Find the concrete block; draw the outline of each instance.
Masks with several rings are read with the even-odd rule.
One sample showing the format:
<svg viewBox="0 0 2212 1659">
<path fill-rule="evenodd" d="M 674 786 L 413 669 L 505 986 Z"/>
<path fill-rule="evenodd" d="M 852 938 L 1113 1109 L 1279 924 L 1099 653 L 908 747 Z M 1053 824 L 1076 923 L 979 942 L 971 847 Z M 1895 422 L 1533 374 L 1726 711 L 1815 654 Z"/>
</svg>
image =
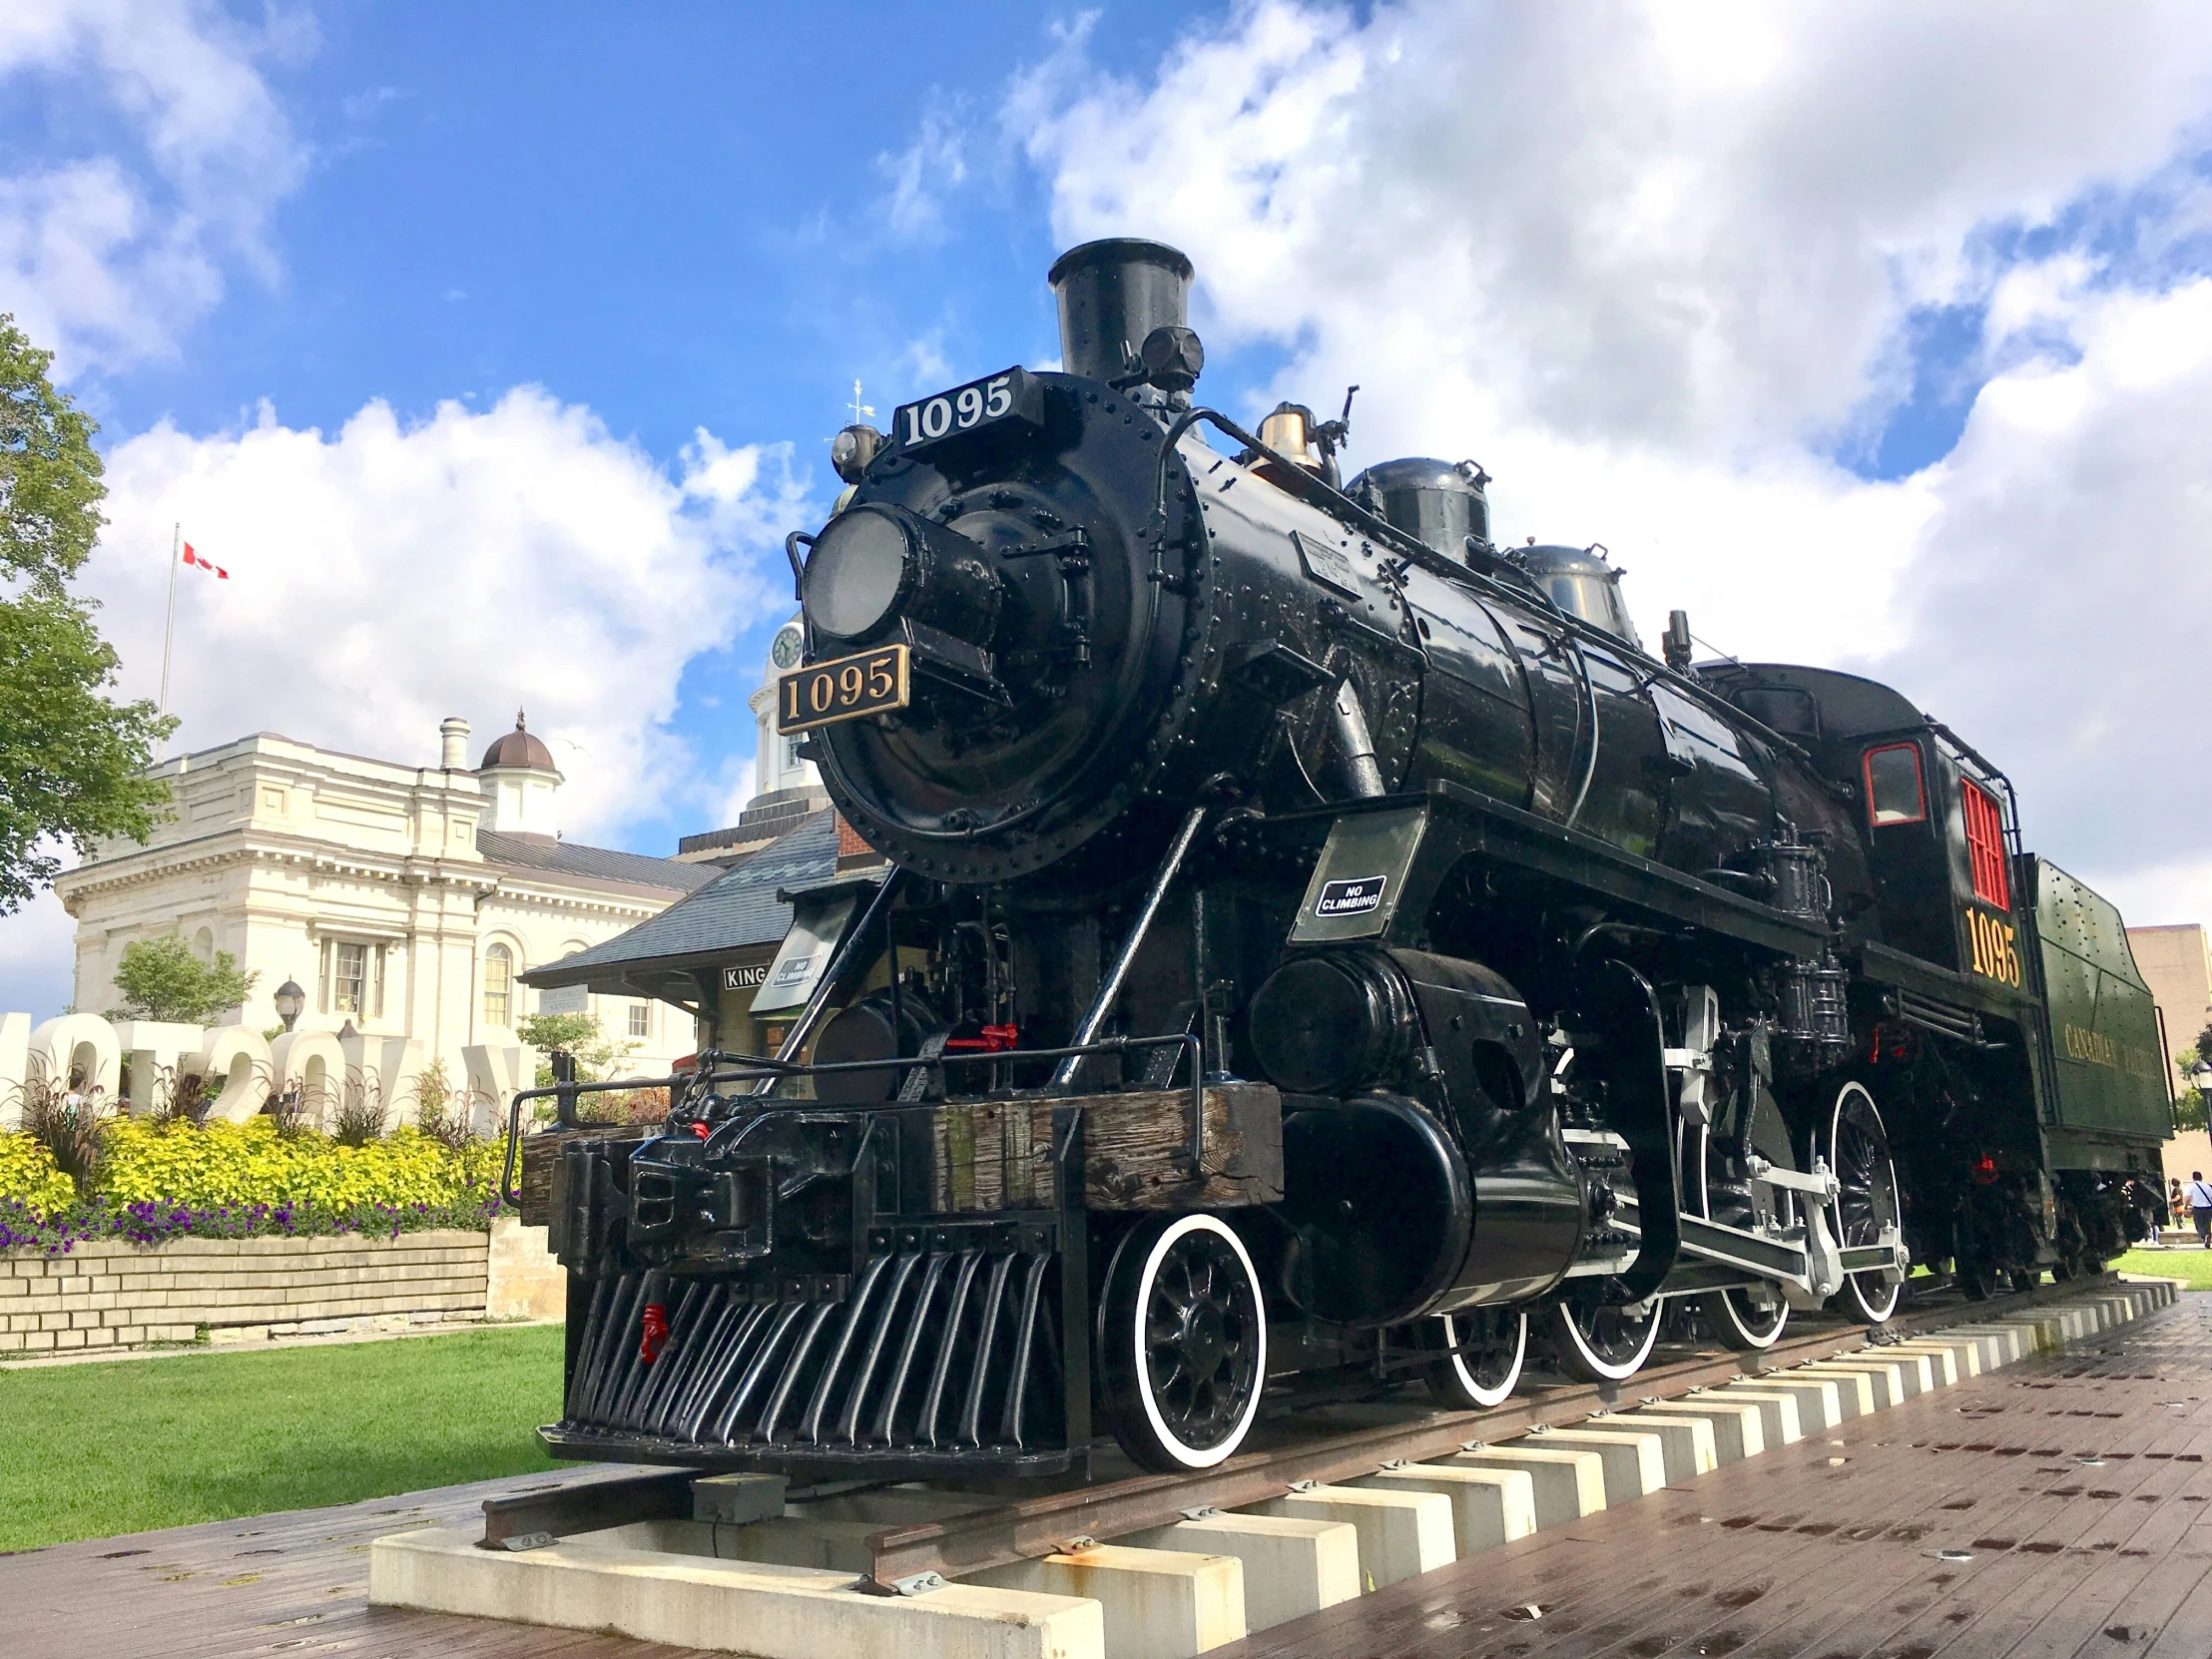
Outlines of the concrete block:
<svg viewBox="0 0 2212 1659">
<path fill-rule="evenodd" d="M 1985 1325 L 1964 1325 L 1948 1328 L 1946 1335 L 1967 1335 L 1986 1340 L 1995 1346 L 1999 1366 L 2016 1363 L 2034 1352 L 2032 1333 L 2024 1333 L 2017 1327 L 1989 1324 Z"/>
<path fill-rule="evenodd" d="M 1253 1507 L 1255 1512 L 1351 1524 L 1358 1531 L 1364 1588 L 1378 1588 L 1446 1565 L 1454 1559 L 1455 1533 L 1451 1500 L 1438 1493 L 1415 1490 L 1382 1490 L 1363 1487 L 1331 1485 L 1316 1487 Z"/>
<path fill-rule="evenodd" d="M 1806 1374 L 1836 1380 L 1847 1417 L 1889 1408 L 1906 1397 L 1904 1368 L 1899 1364 L 1853 1359 L 1812 1363 L 1796 1369 Z"/>
<path fill-rule="evenodd" d="M 1883 1352 L 1900 1357 L 1910 1363 L 1918 1361 L 1929 1388 L 1954 1385 L 1961 1378 L 1960 1357 L 1957 1351 L 1946 1345 L 1927 1342 L 1913 1342 L 1888 1347 Z"/>
<path fill-rule="evenodd" d="M 1588 1426 L 1622 1426 L 1660 1434 L 1667 1482 L 1671 1485 L 1686 1482 L 1719 1466 L 1717 1435 L 1711 1419 L 1631 1410 L 1593 1417 Z"/>
<path fill-rule="evenodd" d="M 82 1330 L 68 1330 L 54 1333 L 55 1345 L 58 1350 L 78 1350 L 86 1348 L 88 1334 Z"/>
<path fill-rule="evenodd" d="M 1726 1463 L 1764 1452 L 1766 1445 L 1761 1408 L 1754 1402 L 1720 1400 L 1709 1391 L 1679 1399 L 1643 1401 L 1631 1415 L 1657 1417 L 1672 1416 L 1709 1425 L 1718 1462 Z"/>
<path fill-rule="evenodd" d="M 1102 1611 L 1106 1651 L 1118 1659 L 1185 1659 L 1247 1636 L 1242 1560 L 1232 1555 L 1136 1548 L 1110 1544 L 992 1569 L 966 1582 L 1097 1603 Z M 863 1652 L 907 1654 L 902 1644 L 899 1648 L 868 1648 Z"/>
<path fill-rule="evenodd" d="M 1592 1420 L 1569 1427 L 1559 1427 L 1535 1437 L 1542 1444 L 1597 1451 L 1602 1458 L 1607 1506 L 1631 1502 L 1667 1484 L 1663 1443 L 1657 1431 L 1618 1428 Z"/>
<path fill-rule="evenodd" d="M 1533 1533 L 1536 1529 L 1533 1481 L 1525 1471 L 1475 1467 L 1450 1463 L 1399 1462 L 1348 1483 L 1382 1490 L 1416 1490 L 1442 1493 L 1452 1504 L 1455 1552 L 1459 1559 Z"/>
<path fill-rule="evenodd" d="M 1710 1390 L 1703 1398 L 1718 1397 L 1757 1404 L 1762 1410 L 1762 1431 L 1769 1449 L 1803 1438 L 1797 1395 L 1789 1392 L 1764 1390 L 1732 1383 L 1720 1389 Z"/>
<path fill-rule="evenodd" d="M 23 1334 L 18 1332 L 0 1332 L 0 1354 L 19 1353 L 23 1351 L 25 1338 Z"/>
<path fill-rule="evenodd" d="M 733 1473 L 700 1477 L 692 1483 L 694 1520 L 738 1525 L 784 1514 L 787 1480 L 781 1475 L 760 1473 Z"/>
<path fill-rule="evenodd" d="M 58 1333 L 42 1330 L 23 1334 L 23 1347 L 26 1352 L 43 1352 L 55 1350 Z"/>
<path fill-rule="evenodd" d="M 431 1528 L 379 1538 L 370 1548 L 370 1603 L 617 1634 L 682 1647 L 744 1652 L 765 1659 L 851 1659 L 863 1653 L 914 1659 L 1105 1659 L 1105 1636 L 1100 1604 L 1093 1599 L 956 1584 L 913 1598 L 861 1594 L 851 1574 L 680 1558 L 636 1549 L 566 1543 L 519 1553 L 479 1550 L 463 1530 Z"/>
<path fill-rule="evenodd" d="M 1147 1549 L 1234 1556 L 1242 1563 L 1246 1623 L 1255 1632 L 1357 1597 L 1363 1590 L 1358 1531 L 1349 1523 L 1276 1515 L 1216 1512 L 1116 1539 L 1116 1543 Z"/>
<path fill-rule="evenodd" d="M 1835 1427 L 1842 1419 L 1840 1391 L 1834 1381 L 1799 1376 L 1789 1372 L 1761 1373 L 1745 1391 L 1787 1392 L 1797 1399 L 1800 1424 L 1807 1433 Z"/>
<path fill-rule="evenodd" d="M 1528 1473 L 1532 1483 L 1537 1524 L 1541 1528 L 1576 1520 L 1607 1507 L 1603 1460 L 1595 1451 L 1564 1446 L 1547 1447 L 1528 1440 L 1514 1441 L 1462 1451 L 1443 1461 L 1476 1467 L 1519 1470 Z"/>
</svg>

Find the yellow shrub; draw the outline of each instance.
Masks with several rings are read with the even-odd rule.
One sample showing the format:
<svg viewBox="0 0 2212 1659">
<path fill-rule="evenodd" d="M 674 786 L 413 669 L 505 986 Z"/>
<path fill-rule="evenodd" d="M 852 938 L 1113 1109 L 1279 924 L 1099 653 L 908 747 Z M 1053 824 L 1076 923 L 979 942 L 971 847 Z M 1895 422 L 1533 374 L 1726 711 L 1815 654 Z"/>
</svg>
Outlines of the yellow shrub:
<svg viewBox="0 0 2212 1659">
<path fill-rule="evenodd" d="M 396 1208 L 445 1204 L 475 1191 L 488 1197 L 496 1184 L 502 1147 L 496 1141 L 474 1145 L 458 1153 L 408 1127 L 360 1148 L 343 1147 L 312 1131 L 281 1137 L 270 1118 L 258 1117 L 241 1124 L 215 1122 L 197 1130 L 184 1122 L 159 1125 L 144 1119 L 120 1119 L 104 1132 L 104 1156 L 96 1179 L 99 1191 L 113 1203 L 173 1202 L 195 1207 L 303 1204 L 330 1211 L 377 1204 Z"/>
<path fill-rule="evenodd" d="M 65 1208 L 77 1200 L 73 1182 L 58 1169 L 48 1148 L 29 1134 L 0 1131 L 0 1199 L 19 1202 L 43 1218 L 49 1212 Z"/>
</svg>

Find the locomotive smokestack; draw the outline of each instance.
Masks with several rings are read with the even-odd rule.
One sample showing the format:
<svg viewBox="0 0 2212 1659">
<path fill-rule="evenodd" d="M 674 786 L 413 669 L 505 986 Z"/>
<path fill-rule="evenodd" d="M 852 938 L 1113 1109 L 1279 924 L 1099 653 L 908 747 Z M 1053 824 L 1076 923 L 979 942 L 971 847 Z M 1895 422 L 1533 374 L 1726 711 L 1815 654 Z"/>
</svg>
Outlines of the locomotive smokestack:
<svg viewBox="0 0 2212 1659">
<path fill-rule="evenodd" d="M 1060 256 L 1047 276 L 1057 297 L 1063 364 L 1067 372 L 1102 380 L 1122 379 L 1133 371 L 1129 360 L 1154 329 L 1164 326 L 1185 327 L 1193 266 L 1183 254 L 1164 245 L 1140 239 L 1111 239 L 1084 244 Z"/>
</svg>

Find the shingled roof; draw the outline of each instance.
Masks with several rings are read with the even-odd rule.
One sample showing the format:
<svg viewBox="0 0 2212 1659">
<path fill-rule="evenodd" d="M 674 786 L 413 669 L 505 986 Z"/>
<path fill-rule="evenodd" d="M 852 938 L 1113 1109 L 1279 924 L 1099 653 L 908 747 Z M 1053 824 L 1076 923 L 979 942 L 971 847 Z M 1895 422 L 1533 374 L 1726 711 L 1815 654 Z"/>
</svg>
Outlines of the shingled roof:
<svg viewBox="0 0 2212 1659">
<path fill-rule="evenodd" d="M 694 892 L 711 883 L 721 872 L 716 866 L 530 836 L 517 836 L 479 828 L 476 844 L 480 855 L 493 862 L 601 882 L 611 881 L 684 893 Z"/>
<path fill-rule="evenodd" d="M 794 908 L 777 893 L 827 882 L 836 874 L 837 836 L 833 812 L 826 809 L 726 872 L 699 865 L 711 880 L 669 908 L 611 940 L 518 976 L 524 983 L 542 989 L 582 984 L 603 994 L 630 994 L 656 974 L 685 971 L 746 947 L 778 945 L 789 929 Z"/>
</svg>

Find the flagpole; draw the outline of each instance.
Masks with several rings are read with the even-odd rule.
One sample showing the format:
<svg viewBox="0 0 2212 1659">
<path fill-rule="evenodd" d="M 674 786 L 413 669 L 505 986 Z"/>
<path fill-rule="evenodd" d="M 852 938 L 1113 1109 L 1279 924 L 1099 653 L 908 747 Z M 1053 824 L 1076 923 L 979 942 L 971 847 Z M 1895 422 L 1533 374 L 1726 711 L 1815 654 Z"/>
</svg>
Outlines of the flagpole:
<svg viewBox="0 0 2212 1659">
<path fill-rule="evenodd" d="M 165 624 L 165 639 L 159 707 L 161 715 L 166 718 L 168 693 L 170 680 L 177 572 L 181 547 L 181 520 L 173 525 L 173 544 L 169 570 L 167 613 Z M 166 735 L 162 741 L 162 755 L 158 755 L 157 761 L 166 755 Z"/>
</svg>

